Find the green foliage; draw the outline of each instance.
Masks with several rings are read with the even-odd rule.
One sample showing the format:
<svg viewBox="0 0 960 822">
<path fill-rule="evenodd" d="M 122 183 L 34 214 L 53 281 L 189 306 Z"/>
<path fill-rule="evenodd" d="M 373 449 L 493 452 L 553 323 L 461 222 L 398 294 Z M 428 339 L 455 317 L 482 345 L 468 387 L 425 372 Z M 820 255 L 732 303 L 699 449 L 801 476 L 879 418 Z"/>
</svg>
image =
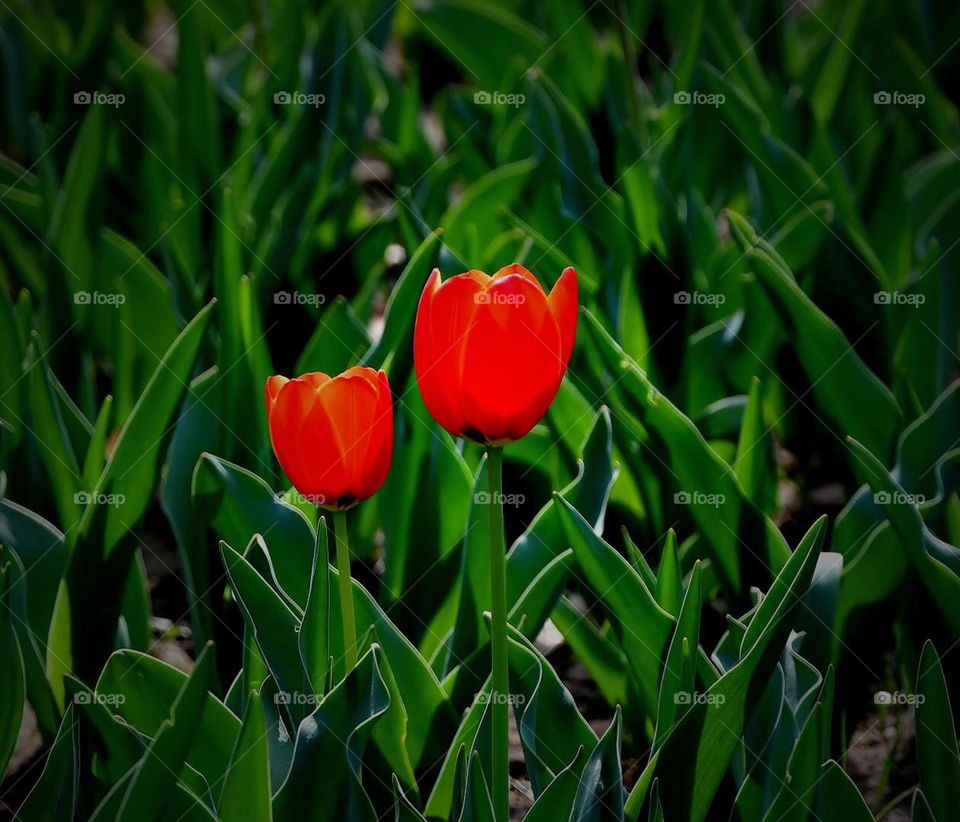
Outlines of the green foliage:
<svg viewBox="0 0 960 822">
<path fill-rule="evenodd" d="M 427 276 L 523 263 L 549 291 L 566 265 L 578 271 L 578 339 L 562 385 L 540 425 L 504 449 L 511 712 L 517 729 L 512 772 L 530 820 L 868 820 L 883 810 L 944 822 L 960 808 L 956 643 L 960 642 L 960 291 L 960 125 L 951 82 L 960 68 L 960 11 L 946 3 L 811 3 L 433 0 L 242 4 L 221 2 L 0 3 L 0 698 L 0 803 L 24 820 L 493 820 L 487 466 L 481 447 L 443 432 L 420 399 L 412 352 L 417 308 Z M 383 489 L 349 514 L 359 663 L 348 671 L 327 518 L 293 489 L 274 460 L 262 391 L 271 373 L 339 372 L 359 363 L 386 371 L 393 394 L 396 446 Z M 850 766 L 863 728 L 906 729 L 879 775 Z"/>
</svg>

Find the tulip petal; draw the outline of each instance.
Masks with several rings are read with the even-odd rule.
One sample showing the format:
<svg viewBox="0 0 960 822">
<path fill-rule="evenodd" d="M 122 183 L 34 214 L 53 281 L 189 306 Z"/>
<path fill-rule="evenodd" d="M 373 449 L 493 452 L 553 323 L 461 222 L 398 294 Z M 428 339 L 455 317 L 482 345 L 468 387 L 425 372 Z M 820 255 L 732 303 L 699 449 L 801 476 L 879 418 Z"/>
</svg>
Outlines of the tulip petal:
<svg viewBox="0 0 960 822">
<path fill-rule="evenodd" d="M 513 274 L 521 276 L 528 280 L 539 288 L 543 288 L 533 273 L 519 263 L 515 262 L 498 270 L 492 277 L 494 281 Z"/>
<path fill-rule="evenodd" d="M 345 494 L 356 499 L 361 498 L 364 485 L 366 459 L 374 433 L 378 407 L 378 387 L 375 372 L 370 368 L 350 369 L 325 383 L 318 391 L 319 402 L 333 426 L 333 440 L 338 446 L 340 463 L 347 478 L 343 487 Z"/>
<path fill-rule="evenodd" d="M 363 485 L 360 489 L 360 497 L 369 497 L 377 491 L 386 479 L 392 459 L 394 433 L 392 396 L 386 375 L 382 370 L 377 373 L 377 407 L 366 460 Z"/>
<path fill-rule="evenodd" d="M 302 495 L 320 504 L 328 501 L 332 490 L 344 485 L 346 478 L 341 463 L 332 426 L 318 399 L 318 392 L 311 380 L 295 379 L 287 382 L 276 397 L 270 418 L 271 438 L 278 460 L 291 482 Z"/>
<path fill-rule="evenodd" d="M 441 426 L 457 435 L 464 429 L 463 398 L 460 389 L 464 347 L 477 305 L 476 299 L 491 279 L 482 272 L 474 270 L 452 277 L 441 283 L 439 271 L 434 270 L 423 292 L 417 317 L 414 344 L 414 354 L 418 383 L 427 408 Z"/>
<path fill-rule="evenodd" d="M 289 380 L 285 377 L 278 375 L 273 375 L 266 380 L 265 389 L 265 396 L 268 418 L 278 394 L 282 388 Z"/>
<path fill-rule="evenodd" d="M 572 267 L 566 267 L 551 291 L 548 298 L 551 310 L 559 327 L 561 343 L 561 358 L 565 369 L 570 359 L 575 341 L 578 316 L 578 284 L 576 272 Z"/>
<path fill-rule="evenodd" d="M 556 321 L 541 286 L 520 273 L 509 273 L 492 282 L 483 293 L 476 310 L 464 354 L 464 369 L 461 381 L 467 425 L 465 432 L 472 436 L 481 435 L 490 441 L 499 442 L 521 438 L 542 417 L 553 398 L 563 374 L 560 334 Z"/>
</svg>

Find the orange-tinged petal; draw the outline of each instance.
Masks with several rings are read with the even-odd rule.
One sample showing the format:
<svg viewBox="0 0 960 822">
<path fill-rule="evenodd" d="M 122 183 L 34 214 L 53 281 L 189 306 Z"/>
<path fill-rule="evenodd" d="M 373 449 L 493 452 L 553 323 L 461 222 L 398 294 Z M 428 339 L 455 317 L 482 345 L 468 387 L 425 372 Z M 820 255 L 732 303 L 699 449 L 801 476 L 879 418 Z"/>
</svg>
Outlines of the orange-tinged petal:
<svg viewBox="0 0 960 822">
<path fill-rule="evenodd" d="M 343 496 L 359 498 L 363 487 L 364 469 L 376 418 L 378 402 L 378 391 L 376 382 L 372 382 L 365 373 L 354 372 L 341 374 L 324 384 L 318 392 L 319 403 L 333 424 L 334 438 L 338 446 L 340 461 L 346 476 Z"/>
<path fill-rule="evenodd" d="M 296 378 L 309 384 L 315 389 L 318 389 L 332 378 L 324 372 L 308 372 Z"/>
<path fill-rule="evenodd" d="M 532 272 L 519 263 L 515 262 L 498 270 L 492 277 L 493 280 L 498 280 L 509 275 L 514 274 L 524 277 L 541 290 L 543 290 L 539 281 Z"/>
<path fill-rule="evenodd" d="M 277 396 L 270 417 L 271 438 L 278 461 L 292 483 L 300 493 L 318 504 L 327 504 L 346 480 L 333 427 L 318 398 L 318 391 L 309 380 L 295 379 L 287 382 Z"/>
<path fill-rule="evenodd" d="M 571 267 L 566 267 L 551 291 L 548 298 L 551 310 L 559 327 L 561 342 L 561 357 L 565 368 L 569 362 L 575 342 L 578 314 L 578 282 L 575 270 Z"/>
<path fill-rule="evenodd" d="M 280 377 L 269 378 L 265 389 L 271 440 L 280 465 L 297 490 L 311 501 L 330 508 L 343 507 L 373 494 L 383 482 L 389 469 L 393 443 L 392 398 L 386 373 L 357 365 L 334 378 L 320 372 L 312 372 L 290 380 Z"/>
<path fill-rule="evenodd" d="M 271 411 L 277 395 L 283 386 L 288 382 L 287 378 L 279 375 L 275 375 L 268 378 L 265 387 L 265 395 L 268 418 Z"/>
<path fill-rule="evenodd" d="M 369 497 L 378 490 L 385 480 L 390 468 L 393 449 L 393 412 L 391 391 L 385 374 L 382 370 L 377 373 L 377 406 L 367 454 L 363 482 L 358 493 L 362 497 Z"/>
</svg>

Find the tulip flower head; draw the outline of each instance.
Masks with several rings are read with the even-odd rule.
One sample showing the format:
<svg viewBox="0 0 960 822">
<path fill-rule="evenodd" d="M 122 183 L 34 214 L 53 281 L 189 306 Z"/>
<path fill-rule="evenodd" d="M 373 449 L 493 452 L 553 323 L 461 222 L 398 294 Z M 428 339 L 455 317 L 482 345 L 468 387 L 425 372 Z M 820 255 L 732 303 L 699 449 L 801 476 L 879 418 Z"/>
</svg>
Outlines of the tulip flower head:
<svg viewBox="0 0 960 822">
<path fill-rule="evenodd" d="M 393 418 L 391 392 L 384 372 L 357 366 L 333 378 L 321 372 L 308 373 L 293 379 L 273 375 L 266 381 L 265 394 L 271 441 L 279 463 L 294 486 L 304 497 L 318 505 L 332 510 L 346 508 L 373 495 L 383 483 L 389 470 L 393 447 Z"/>
<path fill-rule="evenodd" d="M 414 345 L 415 368 L 419 387 L 427 408 L 440 425 L 455 436 L 466 437 L 489 445 L 500 445 L 521 438 L 543 417 L 563 379 L 574 345 L 577 321 L 577 276 L 571 267 L 565 269 L 548 296 L 533 273 L 516 263 L 498 270 L 492 277 L 476 269 L 442 280 L 439 270 L 434 269 L 421 295 L 416 321 Z"/>
</svg>

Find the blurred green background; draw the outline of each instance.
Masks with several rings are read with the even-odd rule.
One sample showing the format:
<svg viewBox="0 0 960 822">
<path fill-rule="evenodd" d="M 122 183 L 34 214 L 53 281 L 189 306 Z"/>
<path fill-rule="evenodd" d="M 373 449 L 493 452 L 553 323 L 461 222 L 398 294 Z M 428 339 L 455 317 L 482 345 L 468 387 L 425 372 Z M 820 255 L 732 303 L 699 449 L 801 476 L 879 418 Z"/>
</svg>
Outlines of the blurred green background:
<svg viewBox="0 0 960 822">
<path fill-rule="evenodd" d="M 434 264 L 446 275 L 521 261 L 549 288 L 567 264 L 578 270 L 584 313 L 570 372 L 544 424 L 506 451 L 508 543 L 525 534 L 552 495 L 576 479 L 586 437 L 587 483 L 576 508 L 626 557 L 633 545 L 657 568 L 668 528 L 676 528 L 682 573 L 705 561 L 701 642 L 710 649 L 771 578 L 820 513 L 832 516 L 829 551 L 842 558 L 828 608 L 806 630 L 821 637 L 804 649 L 822 673 L 834 664 L 839 692 L 833 735 L 848 744 L 878 684 L 913 680 L 925 638 L 945 652 L 959 641 L 953 587 L 909 554 L 905 532 L 887 520 L 877 471 L 919 502 L 928 536 L 952 548 L 960 542 L 956 471 L 960 225 L 960 164 L 955 80 L 960 69 L 960 5 L 936 2 L 656 0 L 372 0 L 293 2 L 0 0 L 0 541 L 20 550 L 32 647 L 40 682 L 57 665 L 92 683 L 113 648 L 163 649 L 185 667 L 205 640 L 217 639 L 217 680 L 225 693 L 245 658 L 242 617 L 230 601 L 217 544 L 243 510 L 257 497 L 246 468 L 279 494 L 289 488 L 271 453 L 262 396 L 267 375 L 339 370 L 359 362 L 387 369 L 396 398 L 397 450 L 386 488 L 352 518 L 358 577 L 442 678 L 484 627 L 467 594 L 483 582 L 466 565 L 463 534 L 481 451 L 441 434 L 422 405 L 412 374 L 411 329 L 420 290 Z M 604 659 L 584 659 L 596 637 L 575 633 L 570 613 L 590 613 L 598 637 L 610 633 L 604 591 L 567 579 L 553 621 L 570 627 L 562 664 L 586 666 L 588 683 L 602 679 Z M 858 783 L 875 810 L 916 781 L 895 743 Z M 63 704 L 63 683 L 31 701 L 45 745 L 54 736 Z M 650 707 L 641 697 L 624 734 L 632 757 L 644 751 Z M 622 693 L 602 683 L 585 686 L 605 723 Z M 608 424 L 607 459 L 590 465 L 589 448 L 600 448 Z M 955 652 L 941 659 L 953 684 L 960 666 Z M 37 773 L 3 797 L 15 806 Z M 851 450 L 854 437 L 878 463 Z M 517 574 L 515 596 L 531 579 Z"/>
</svg>

